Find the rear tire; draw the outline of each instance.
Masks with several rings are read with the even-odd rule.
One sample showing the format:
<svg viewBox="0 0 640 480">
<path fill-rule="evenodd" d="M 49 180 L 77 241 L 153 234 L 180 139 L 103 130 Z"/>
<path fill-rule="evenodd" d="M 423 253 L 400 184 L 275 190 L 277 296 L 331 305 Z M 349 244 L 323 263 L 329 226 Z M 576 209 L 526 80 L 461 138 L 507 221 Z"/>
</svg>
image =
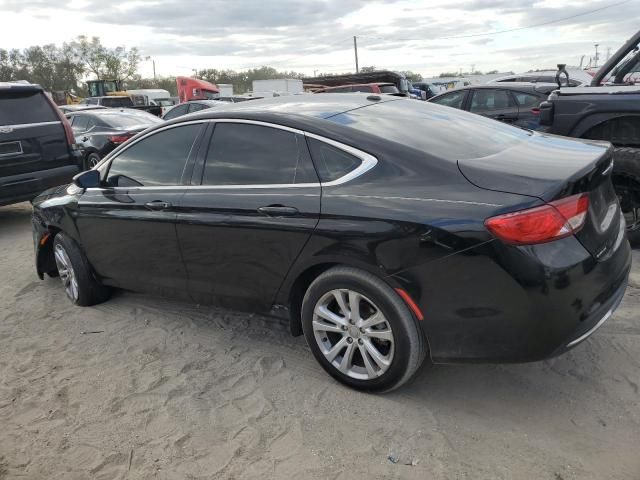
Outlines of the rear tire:
<svg viewBox="0 0 640 480">
<path fill-rule="evenodd" d="M 613 184 L 620 201 L 623 213 L 627 222 L 627 232 L 629 240 L 632 246 L 640 246 L 640 149 L 624 147 L 614 149 L 614 166 L 612 176 Z"/>
<path fill-rule="evenodd" d="M 53 252 L 59 275 L 65 290 L 65 293 L 72 303 L 79 306 L 89 306 L 104 302 L 110 297 L 111 290 L 98 282 L 83 252 L 74 240 L 62 233 L 58 233 L 53 240 Z"/>
<path fill-rule="evenodd" d="M 304 297 L 302 305 L 302 327 L 307 342 L 320 365 L 337 380 L 355 389 L 371 392 L 385 392 L 399 387 L 412 378 L 422 364 L 427 352 L 427 343 L 418 322 L 404 302 L 392 288 L 379 278 L 365 271 L 349 267 L 334 267 L 323 273 L 311 283 Z"/>
</svg>

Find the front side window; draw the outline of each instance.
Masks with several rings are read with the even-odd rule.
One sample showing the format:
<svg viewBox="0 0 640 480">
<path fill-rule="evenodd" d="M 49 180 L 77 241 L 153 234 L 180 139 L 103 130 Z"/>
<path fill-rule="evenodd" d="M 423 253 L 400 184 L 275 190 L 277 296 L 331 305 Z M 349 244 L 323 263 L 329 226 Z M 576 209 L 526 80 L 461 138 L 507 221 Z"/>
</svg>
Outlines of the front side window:
<svg viewBox="0 0 640 480">
<path fill-rule="evenodd" d="M 184 168 L 198 134 L 202 127 L 201 123 L 171 128 L 154 134 L 141 140 L 122 152 L 113 159 L 110 165 L 107 178 L 107 185 L 114 187 L 152 186 L 168 186 L 180 184 Z"/>
<path fill-rule="evenodd" d="M 474 91 L 470 109 L 470 111 L 474 113 L 502 110 L 506 109 L 510 107 L 510 101 L 508 92 L 504 90 L 479 89 Z"/>
<path fill-rule="evenodd" d="M 190 104 L 189 111 L 189 113 L 198 111 L 203 110 L 209 108 L 209 106 L 204 104 L 194 103 L 192 104 Z"/>
<path fill-rule="evenodd" d="M 394 85 L 383 85 L 379 87 L 381 93 L 391 94 L 395 94 L 399 93 L 399 92 L 398 88 Z"/>
<path fill-rule="evenodd" d="M 440 105 L 461 109 L 462 107 L 466 92 L 467 91 L 462 90 L 462 91 L 453 92 L 439 97 L 431 101 Z"/>
<path fill-rule="evenodd" d="M 370 86 L 355 86 L 351 88 L 353 92 L 357 92 L 372 93 L 373 91 L 372 87 Z"/>
<path fill-rule="evenodd" d="M 295 133 L 275 128 L 257 125 L 234 123 L 218 123 L 215 127 L 208 150 L 202 181 L 202 185 L 256 185 L 310 183 L 318 182 L 309 154 L 304 137 Z"/>
</svg>

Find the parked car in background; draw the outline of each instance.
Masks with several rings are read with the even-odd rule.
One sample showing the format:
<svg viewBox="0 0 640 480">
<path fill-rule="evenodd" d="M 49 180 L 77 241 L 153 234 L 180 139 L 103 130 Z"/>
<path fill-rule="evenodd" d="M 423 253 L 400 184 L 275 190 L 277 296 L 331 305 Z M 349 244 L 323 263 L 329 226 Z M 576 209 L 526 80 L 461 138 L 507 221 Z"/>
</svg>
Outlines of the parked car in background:
<svg viewBox="0 0 640 480">
<path fill-rule="evenodd" d="M 489 81 L 488 84 L 509 82 L 526 83 L 556 83 L 556 70 L 544 70 L 546 71 L 528 72 L 504 76 Z M 569 86 L 574 86 L 589 85 L 592 79 L 591 75 L 585 71 L 580 69 L 569 69 L 568 72 L 570 75 Z"/>
<path fill-rule="evenodd" d="M 553 134 L 611 142 L 615 147 L 612 179 L 626 218 L 629 237 L 632 243 L 640 246 L 640 85 L 635 85 L 636 77 L 640 72 L 640 30 L 618 50 L 609 59 L 594 76 L 590 85 L 581 87 L 556 89 L 541 106 L 541 124 L 546 131 Z"/>
<path fill-rule="evenodd" d="M 107 108 L 107 107 L 96 105 L 74 104 L 69 105 L 59 105 L 58 108 L 65 114 L 74 112 L 91 110 L 102 109 Z"/>
<path fill-rule="evenodd" d="M 358 84 L 354 84 L 337 86 L 327 87 L 315 91 L 312 93 L 349 93 L 358 92 L 378 94 L 390 94 L 399 95 L 400 92 L 394 83 L 375 82 L 377 83 Z"/>
<path fill-rule="evenodd" d="M 130 108 L 135 106 L 132 100 L 129 96 L 113 96 L 91 97 L 86 98 L 79 103 L 82 105 L 96 105 L 113 108 Z"/>
<path fill-rule="evenodd" d="M 237 95 L 233 95 L 231 96 L 222 96 L 217 99 L 217 101 L 219 101 L 231 103 L 236 103 L 243 102 L 251 100 L 256 100 L 264 97 L 254 96 Z"/>
<path fill-rule="evenodd" d="M 223 103 L 218 100 L 195 100 L 179 104 L 168 110 L 163 117 L 164 120 L 170 120 L 187 114 L 214 107 L 221 106 Z"/>
<path fill-rule="evenodd" d="M 517 126 L 535 130 L 540 129 L 540 105 L 554 89 L 558 88 L 556 84 L 512 83 L 468 86 L 449 91 L 431 98 L 429 102 L 464 110 Z"/>
<path fill-rule="evenodd" d="M 67 114 L 77 142 L 83 148 L 83 169 L 89 169 L 96 165 L 106 155 L 133 136 L 149 127 L 158 123 L 164 123 L 158 117 L 143 111 L 132 109 L 97 109 L 99 110 L 83 111 Z"/>
<path fill-rule="evenodd" d="M 416 95 L 420 99 L 427 100 L 437 95 L 444 90 L 439 87 L 434 85 L 427 82 L 418 82 L 411 82 L 412 88 L 410 92 Z"/>
<path fill-rule="evenodd" d="M 175 106 L 179 104 L 179 97 L 171 97 L 164 99 L 157 99 L 156 104 L 162 108 L 159 116 L 162 117 L 171 109 Z"/>
<path fill-rule="evenodd" d="M 91 305 L 108 299 L 110 286 L 171 295 L 233 308 L 288 314 L 292 333 L 304 334 L 314 356 L 330 375 L 356 389 L 385 392 L 403 384 L 417 371 L 428 351 L 435 362 L 540 360 L 564 352 L 583 341 L 611 316 L 624 295 L 632 258 L 619 205 L 610 181 L 611 149 L 605 143 L 577 141 L 515 128 L 464 111 L 392 96 L 326 95 L 283 97 L 210 109 L 154 127 L 118 148 L 95 169 L 81 173 L 68 188 L 45 192 L 34 201 L 33 222 L 38 275 L 59 273 L 65 293 L 75 305 Z M 417 135 L 408 125 L 422 125 L 429 134 Z"/>
<path fill-rule="evenodd" d="M 76 148 L 72 130 L 66 118 L 40 86 L 25 82 L 15 83 L 0 82 L 0 206 L 32 199 L 42 191 L 53 186 L 68 183 L 75 174 L 79 172 L 80 154 Z"/>
</svg>

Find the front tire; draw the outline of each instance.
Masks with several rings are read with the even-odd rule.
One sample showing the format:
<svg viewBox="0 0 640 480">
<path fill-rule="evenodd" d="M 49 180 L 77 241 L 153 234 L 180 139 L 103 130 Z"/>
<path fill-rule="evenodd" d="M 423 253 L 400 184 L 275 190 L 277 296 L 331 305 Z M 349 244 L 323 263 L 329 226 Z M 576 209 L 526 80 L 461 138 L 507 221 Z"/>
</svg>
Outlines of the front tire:
<svg viewBox="0 0 640 480">
<path fill-rule="evenodd" d="M 414 316 L 398 294 L 382 280 L 367 272 L 349 267 L 334 267 L 320 275 L 309 287 L 304 297 L 302 307 L 302 324 L 305 337 L 316 359 L 329 374 L 339 381 L 355 389 L 372 392 L 390 391 L 404 384 L 417 372 L 425 357 L 427 349 L 426 339 Z"/>
<path fill-rule="evenodd" d="M 108 299 L 110 295 L 110 289 L 99 283 L 95 277 L 86 257 L 74 240 L 62 233 L 58 233 L 53 240 L 53 252 L 58 274 L 61 280 L 67 296 L 73 304 L 80 306 L 88 306 L 100 303 Z"/>
</svg>

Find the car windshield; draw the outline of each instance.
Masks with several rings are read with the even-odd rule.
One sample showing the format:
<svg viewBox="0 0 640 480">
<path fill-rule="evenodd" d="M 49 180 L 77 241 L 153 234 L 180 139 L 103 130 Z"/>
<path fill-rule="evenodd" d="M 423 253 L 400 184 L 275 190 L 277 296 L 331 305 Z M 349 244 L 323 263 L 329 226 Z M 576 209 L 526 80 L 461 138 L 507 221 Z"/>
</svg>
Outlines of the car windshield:
<svg viewBox="0 0 640 480">
<path fill-rule="evenodd" d="M 127 129 L 142 126 L 151 125 L 157 123 L 162 123 L 161 119 L 153 115 L 142 112 L 128 113 L 130 112 L 106 112 L 99 117 L 108 125 L 117 129 Z"/>
<path fill-rule="evenodd" d="M 513 127 L 500 122 L 456 109 L 429 103 L 406 99 L 391 101 L 353 110 L 330 117 L 329 120 L 366 132 L 371 133 L 444 159 L 457 160 L 486 157 L 501 151 L 527 139 L 531 132 Z M 405 128 L 407 124 L 414 125 L 423 125 L 428 131 L 429 135 L 416 135 L 413 130 Z"/>
</svg>

